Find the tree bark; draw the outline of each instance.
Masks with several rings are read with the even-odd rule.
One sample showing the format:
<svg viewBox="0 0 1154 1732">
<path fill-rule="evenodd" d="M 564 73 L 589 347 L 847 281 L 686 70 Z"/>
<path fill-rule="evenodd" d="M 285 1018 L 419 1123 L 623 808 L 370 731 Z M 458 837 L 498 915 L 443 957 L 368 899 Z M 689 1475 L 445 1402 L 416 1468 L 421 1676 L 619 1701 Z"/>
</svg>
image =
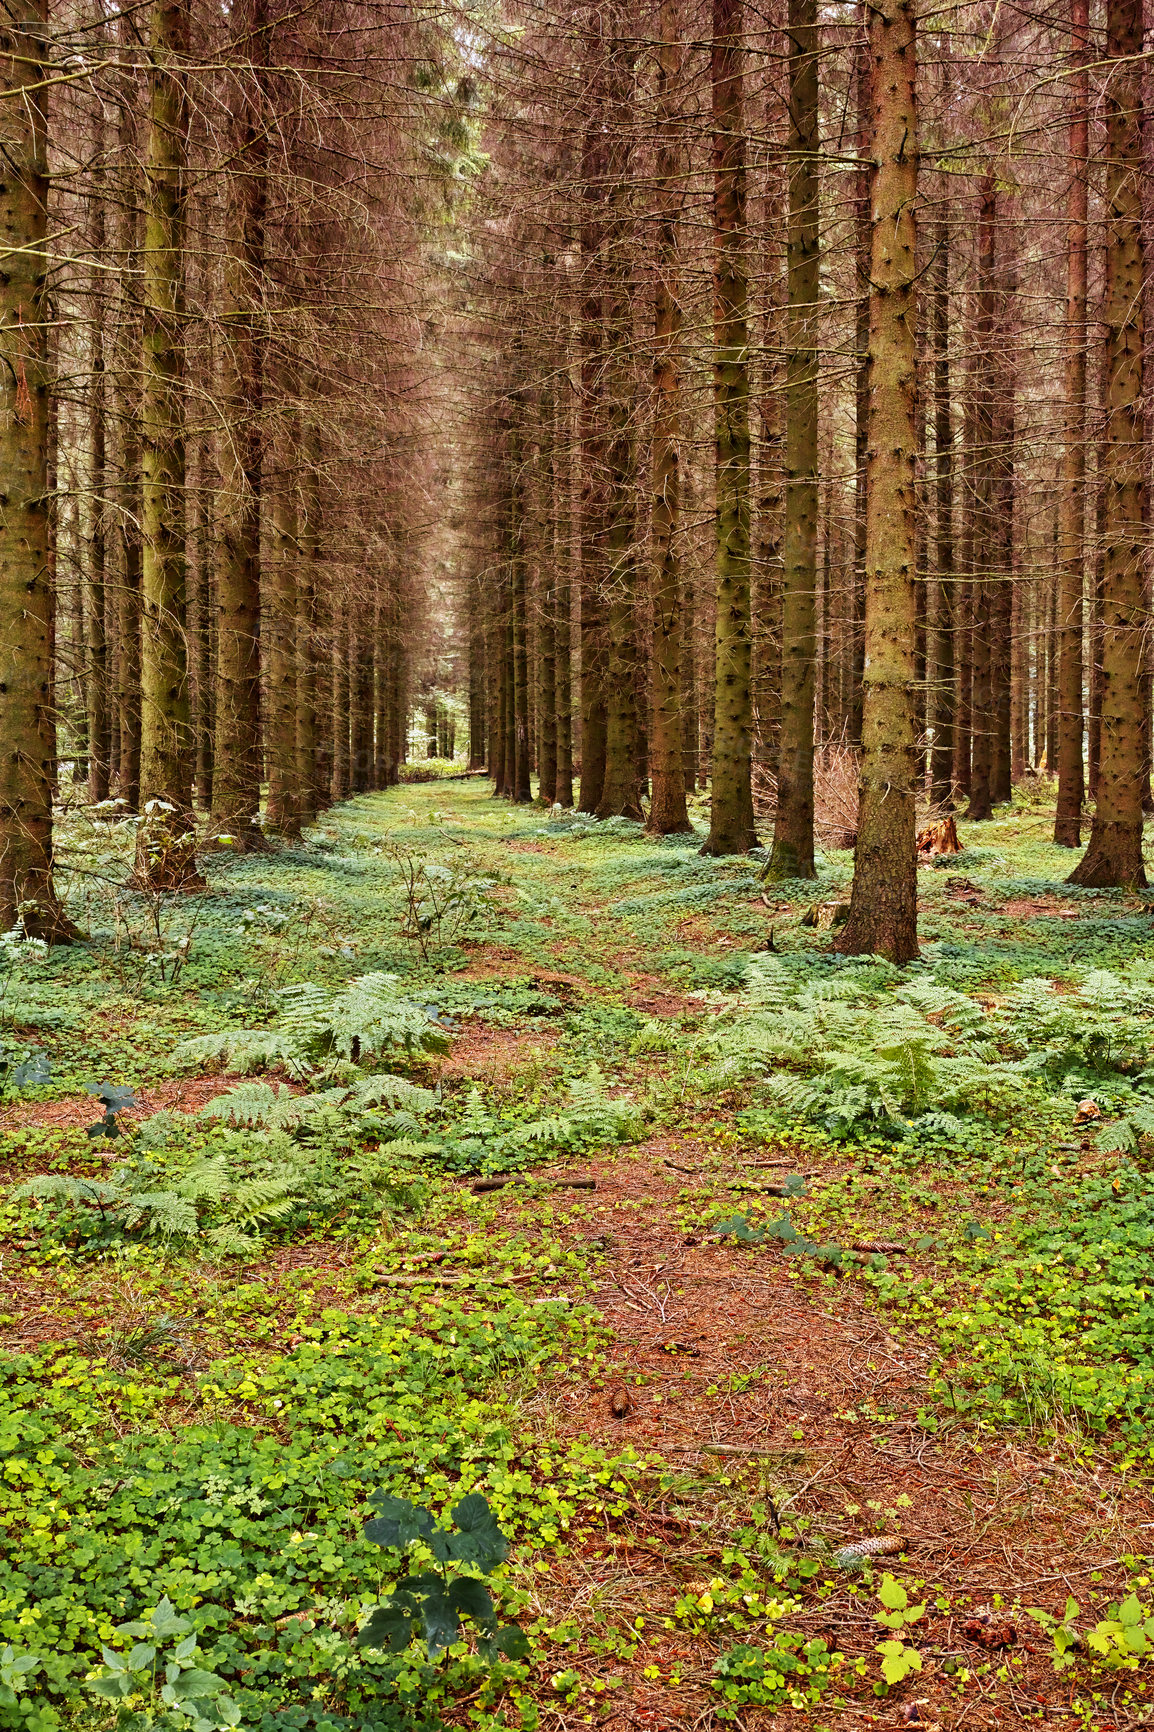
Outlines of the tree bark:
<svg viewBox="0 0 1154 1732">
<path fill-rule="evenodd" d="M 331 604 L 331 678 L 330 682 L 331 724 L 333 743 L 329 803 L 335 805 L 347 799 L 351 791 L 350 750 L 350 716 L 352 700 L 351 666 L 353 645 L 350 625 L 351 603 L 334 592 Z"/>
<path fill-rule="evenodd" d="M 681 351 L 680 220 L 684 197 L 685 146 L 680 108 L 683 59 L 681 0 L 662 0 L 657 77 L 657 253 L 654 298 L 654 381 L 656 402 L 652 446 L 653 491 L 650 538 L 650 594 L 653 622 L 651 763 L 652 785 L 647 830 L 657 835 L 691 832 L 686 808 L 682 737 L 682 623 L 680 558 L 681 454 Z"/>
<path fill-rule="evenodd" d="M 992 173 L 986 174 L 981 187 L 978 233 L 978 276 L 973 395 L 973 534 L 970 547 L 973 564 L 972 680 L 970 715 L 971 729 L 971 775 L 967 819 L 987 822 L 992 816 L 994 761 L 994 687 L 993 680 L 994 578 L 992 553 L 994 542 L 994 388 L 990 374 L 996 319 L 995 251 L 997 212 L 997 185 Z"/>
<path fill-rule="evenodd" d="M 716 650 L 710 832 L 701 852 L 717 856 L 746 852 L 757 843 L 751 788 L 752 706 L 750 592 L 750 463 L 745 154 L 743 84 L 743 0 L 714 0 L 711 63 L 714 186 L 713 217 L 715 252 L 714 397 L 716 440 Z"/>
<path fill-rule="evenodd" d="M 842 952 L 878 954 L 900 964 L 918 956 L 915 833 L 916 736 L 913 693 L 916 625 L 915 574 L 916 343 L 915 312 L 918 140 L 916 38 L 913 0 L 879 0 L 870 15 L 872 153 L 867 524 L 867 572 L 863 746 L 855 867 L 849 914 L 837 944 Z"/>
<path fill-rule="evenodd" d="M 789 51 L 789 201 L 787 246 L 785 504 L 781 669 L 781 715 L 777 769 L 777 808 L 768 879 L 814 878 L 814 721 L 817 660 L 818 357 L 819 274 L 818 89 L 819 36 L 816 0 L 789 0 L 787 32 Z"/>
<path fill-rule="evenodd" d="M 142 256 L 143 342 L 141 421 L 142 519 L 141 800 L 150 822 L 142 828 L 136 873 L 154 889 L 189 889 L 203 883 L 195 865 L 195 836 L 191 805 L 192 747 L 187 667 L 184 502 L 185 473 L 183 375 L 185 181 L 188 119 L 183 63 L 187 52 L 187 0 L 154 0 L 149 18 L 150 100 L 145 185 L 145 236 Z"/>
<path fill-rule="evenodd" d="M 519 400 L 514 407 L 515 424 L 509 457 L 512 472 L 513 506 L 509 553 L 511 601 L 510 616 L 510 654 L 512 681 L 511 740 L 512 779 L 507 793 L 514 803 L 531 802 L 530 725 L 528 676 L 527 563 L 525 539 L 524 480 L 521 472 L 522 458 L 521 439 L 524 404 Z"/>
<path fill-rule="evenodd" d="M 857 107 L 857 129 L 854 199 L 855 245 L 855 446 L 854 543 L 852 625 L 852 674 L 848 729 L 850 743 L 856 747 L 862 744 L 862 711 L 864 688 L 864 648 L 866 577 L 866 517 L 868 458 L 869 350 L 871 229 L 869 135 L 871 56 L 868 36 L 869 16 L 866 0 L 859 0 L 857 15 L 859 41 L 855 54 L 855 99 Z"/>
<path fill-rule="evenodd" d="M 266 715 L 265 736 L 268 764 L 267 829 L 286 838 L 300 837 L 302 816 L 297 756 L 297 671 L 294 651 L 301 622 L 297 580 L 299 549 L 295 477 L 285 464 L 272 490 L 268 540 L 267 600 L 263 624 L 266 641 Z"/>
<path fill-rule="evenodd" d="M 1083 760 L 1083 681 L 1085 477 L 1086 341 L 1088 252 L 1088 0 L 1071 0 L 1071 52 L 1069 160 L 1070 183 L 1067 212 L 1067 267 L 1065 409 L 1066 424 L 1062 460 L 1059 530 L 1060 535 L 1058 790 L 1054 840 L 1059 846 L 1078 847 L 1081 840 L 1081 813 L 1085 795 Z"/>
<path fill-rule="evenodd" d="M 556 576 L 554 638 L 555 662 L 556 748 L 557 753 L 554 801 L 565 810 L 573 807 L 573 740 L 571 643 L 572 635 L 572 469 L 568 456 L 572 448 L 572 412 L 567 393 L 571 387 L 567 370 L 559 381 L 557 429 L 554 445 L 556 515 L 554 553 Z"/>
<path fill-rule="evenodd" d="M 943 213 L 931 230 L 930 337 L 933 361 L 935 452 L 935 607 L 931 724 L 932 728 L 930 798 L 937 806 L 953 809 L 955 720 L 955 599 L 953 429 L 950 374 L 949 318 L 950 272 L 949 220 Z"/>
<path fill-rule="evenodd" d="M 1106 188 L 1107 234 L 1103 317 L 1107 342 L 1106 439 L 1102 456 L 1106 489 L 1104 551 L 1101 738 L 1096 807 L 1087 851 L 1067 881 L 1087 887 L 1141 886 L 1146 883 L 1142 852 L 1143 707 L 1141 688 L 1143 631 L 1143 504 L 1142 383 L 1141 106 L 1142 9 L 1140 0 L 1107 0 L 1107 55 L 1115 61 L 1106 91 L 1107 145 Z"/>
<path fill-rule="evenodd" d="M 1012 689 L 1013 593 L 1015 578 L 1016 305 L 1018 284 L 1012 220 L 1006 211 L 995 232 L 998 236 L 995 397 L 991 462 L 991 501 L 990 544 L 994 554 L 991 624 L 991 702 L 993 733 L 991 757 L 991 796 L 994 803 L 1006 803 L 1012 798 Z"/>
<path fill-rule="evenodd" d="M 603 272 L 606 222 L 604 208 L 608 184 L 608 132 L 605 125 L 606 69 L 602 14 L 595 8 L 589 46 L 589 119 L 583 141 L 582 194 L 587 209 L 581 226 L 582 296 L 580 319 L 581 575 L 581 763 L 578 808 L 583 813 L 594 814 L 600 802 L 604 785 L 607 717 L 608 642 L 603 600 L 608 460 L 605 435 L 605 341 Z"/>
<path fill-rule="evenodd" d="M 13 0 L 0 24 L 0 137 L 6 165 L 0 196 L 0 240 L 6 255 L 0 281 L 0 473 L 4 478 L 0 503 L 0 924 L 6 932 L 19 922 L 27 935 L 65 942 L 76 935 L 59 902 L 53 880 L 53 796 L 56 773 L 53 643 L 54 623 L 50 552 L 48 322 L 46 301 L 48 168 L 45 105 L 47 14 L 45 0 Z"/>
<path fill-rule="evenodd" d="M 307 417 L 302 443 L 303 468 L 299 490 L 300 534 L 295 591 L 296 616 L 293 635 L 296 687 L 294 704 L 295 720 L 296 801 L 301 828 L 314 822 L 327 796 L 327 786 L 322 784 L 319 759 L 320 707 L 318 699 L 318 673 L 322 652 L 317 620 L 317 580 L 321 550 L 320 501 L 320 438 L 311 422 L 315 409 L 310 396 L 302 413 Z"/>
<path fill-rule="evenodd" d="M 259 300 L 264 259 L 267 197 L 264 98 L 269 51 L 268 15 L 265 0 L 248 0 L 241 15 L 248 14 L 247 46 L 253 63 L 241 95 L 236 171 L 230 178 L 231 254 L 226 263 L 228 311 L 222 322 L 222 397 L 226 414 L 221 443 L 222 515 L 216 601 L 218 614 L 215 766 L 212 821 L 215 828 L 234 833 L 238 847 L 258 845 L 261 770 L 260 711 L 261 510 L 263 445 L 264 347 Z"/>
<path fill-rule="evenodd" d="M 106 303 L 101 280 L 102 272 L 94 272 L 91 291 L 95 309 L 92 332 L 91 375 L 88 393 L 88 578 L 85 605 L 87 700 L 89 751 L 88 799 L 95 804 L 109 799 L 111 767 L 111 712 L 107 620 L 107 536 L 105 512 L 107 468 L 107 396 L 104 335 Z M 103 170 L 96 170 L 90 243 L 99 261 L 105 254 L 105 191 Z"/>
<path fill-rule="evenodd" d="M 632 285 L 628 259 L 630 232 L 625 211 L 629 190 L 633 48 L 624 38 L 625 20 L 617 5 L 609 13 L 616 34 L 610 48 L 607 110 L 609 199 L 603 274 L 605 291 L 603 301 L 607 363 L 605 417 L 607 437 L 606 448 L 605 579 L 607 583 L 608 671 L 604 776 L 595 814 L 600 818 L 620 816 L 640 822 L 643 817 L 639 768 L 639 689 L 645 684 L 638 649 L 638 585 L 635 488 L 635 383 L 631 351 L 633 338 Z"/>
</svg>

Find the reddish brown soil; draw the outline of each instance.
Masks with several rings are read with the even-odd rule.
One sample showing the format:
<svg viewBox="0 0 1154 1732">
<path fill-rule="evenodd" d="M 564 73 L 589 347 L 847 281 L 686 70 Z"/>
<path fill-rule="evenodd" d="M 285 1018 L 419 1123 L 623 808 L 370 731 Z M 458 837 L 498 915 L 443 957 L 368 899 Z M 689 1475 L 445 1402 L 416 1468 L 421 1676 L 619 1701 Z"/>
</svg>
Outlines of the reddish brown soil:
<svg viewBox="0 0 1154 1732">
<path fill-rule="evenodd" d="M 593 1301 L 613 1334 L 617 1370 L 608 1384 L 559 1382 L 528 1398 L 545 1431 L 658 1455 L 698 1485 L 699 1515 L 638 1509 L 553 1566 L 538 1594 L 542 1612 L 589 1625 L 592 1606 L 644 1614 L 655 1643 L 628 1663 L 588 1662 L 590 1671 L 623 1675 L 607 1726 L 671 1729 L 713 1724 L 709 1681 L 717 1644 L 680 1631 L 657 1636 L 680 1594 L 732 1573 L 723 1552 L 753 1498 L 772 1497 L 784 1530 L 799 1516 L 813 1525 L 782 1546 L 798 1553 L 819 1535 L 835 1547 L 882 1532 L 904 1536 L 908 1561 L 878 1563 L 928 1584 L 929 1612 L 910 1635 L 924 1654 L 923 1670 L 882 1702 L 849 1678 L 846 1709 L 815 1709 L 818 1723 L 899 1723 L 917 1701 L 916 1719 L 946 1726 L 996 1726 L 1009 1717 L 1068 1713 L 1072 1686 L 1052 1672 L 1050 1643 L 1029 1618 L 1015 1614 L 1013 1648 L 990 1651 L 962 1630 L 966 1621 L 1001 1599 L 1061 1610 L 1069 1593 L 1083 1605 L 1127 1589 L 1122 1554 L 1150 1550 L 1154 1503 L 1148 1487 L 1079 1457 L 1076 1437 L 1045 1447 L 1020 1434 L 931 1433 L 919 1423 L 932 1347 L 914 1335 L 894 1334 L 853 1278 L 830 1284 L 806 1276 L 778 1247 L 745 1248 L 683 1231 L 674 1194 L 693 1180 L 665 1166 L 666 1146 L 658 1141 L 626 1157 L 589 1164 L 598 1185 L 574 1231 L 605 1261 Z M 786 1622 L 867 1663 L 869 1685 L 878 1677 L 877 1643 L 891 1634 L 872 1621 L 877 1600 L 832 1566 L 821 1573 L 834 1592 Z M 991 1671 L 960 1692 L 941 1667 L 952 1656 L 973 1672 L 992 1660 Z M 748 1727 L 801 1723 L 790 1711 L 742 1710 Z M 666 1679 L 676 1660 L 681 1683 L 647 1681 L 642 1668 L 656 1663 Z M 541 1724 L 577 1726 L 582 1715 L 559 1708 Z M 630 1405 L 624 1418 L 613 1416 L 611 1398 L 624 1388 Z M 523 1208 L 506 1192 L 499 1206 L 513 1224 Z M 1016 1657 L 1005 1681 L 994 1675 L 1011 1654 Z M 952 1603 L 944 1613 L 932 1605 L 938 1591 Z M 693 1151 L 681 1146 L 675 1159 L 692 1166 Z M 1116 1710 L 1114 1726 L 1137 1723 Z M 581 1663 L 575 1650 L 557 1665 Z"/>
<path fill-rule="evenodd" d="M 125 1122 L 131 1123 L 165 1109 L 193 1114 L 210 1100 L 248 1080 L 238 1075 L 223 1074 L 176 1079 L 137 1088 L 135 1092 L 138 1107 L 123 1114 Z M 92 1096 L 85 1094 L 54 1102 L 23 1102 L 5 1106 L 0 1117 L 0 1134 L 31 1126 L 67 1128 L 88 1126 L 99 1118 L 103 1109 Z M 299 1092 L 299 1085 L 290 1085 L 294 1092 Z"/>
</svg>

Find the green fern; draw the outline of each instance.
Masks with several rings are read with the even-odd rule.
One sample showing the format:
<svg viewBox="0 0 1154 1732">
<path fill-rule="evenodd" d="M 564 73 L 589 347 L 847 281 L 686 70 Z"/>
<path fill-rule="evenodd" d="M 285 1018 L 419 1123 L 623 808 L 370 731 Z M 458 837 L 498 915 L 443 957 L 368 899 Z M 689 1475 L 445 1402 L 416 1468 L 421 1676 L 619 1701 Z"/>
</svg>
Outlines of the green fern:
<svg viewBox="0 0 1154 1732">
<path fill-rule="evenodd" d="M 168 1060 L 168 1069 L 198 1068 L 213 1064 L 241 1075 L 282 1063 L 291 1076 L 300 1076 L 304 1073 L 298 1048 L 291 1036 L 276 1031 L 263 1030 L 227 1030 L 204 1036 L 191 1037 L 177 1044 Z"/>
<path fill-rule="evenodd" d="M 294 1078 L 310 1077 L 320 1066 L 363 1061 L 389 1050 L 413 1053 L 448 1050 L 449 1036 L 429 1008 L 399 994 L 397 976 L 377 972 L 358 977 L 334 995 L 309 982 L 279 989 L 277 1026 L 267 1030 L 229 1030 L 185 1040 L 175 1047 L 169 1061 L 171 1069 L 217 1063 L 242 1075 L 281 1063 Z"/>
<path fill-rule="evenodd" d="M 273 1129 L 292 1129 L 316 1114 L 319 1108 L 327 1104 L 338 1104 L 348 1096 L 348 1089 L 335 1089 L 307 1095 L 295 1095 L 283 1084 L 248 1083 L 216 1097 L 201 1108 L 197 1116 L 206 1119 L 219 1119 L 233 1126 Z"/>
</svg>

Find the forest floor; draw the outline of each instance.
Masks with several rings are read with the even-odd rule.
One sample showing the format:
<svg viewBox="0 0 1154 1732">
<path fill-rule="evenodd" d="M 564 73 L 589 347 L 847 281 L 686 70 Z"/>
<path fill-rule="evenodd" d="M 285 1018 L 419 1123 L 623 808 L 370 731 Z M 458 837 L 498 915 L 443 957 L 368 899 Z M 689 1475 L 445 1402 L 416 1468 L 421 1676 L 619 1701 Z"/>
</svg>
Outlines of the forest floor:
<svg viewBox="0 0 1154 1732">
<path fill-rule="evenodd" d="M 50 1080 L 6 1091 L 0 1135 L 0 1502 L 0 1727 L 225 1726 L 341 1732 L 427 1727 L 1002 1726 L 1016 1719 L 1121 1729 L 1154 1721 L 1154 1174 L 1154 894 L 1071 890 L 1044 792 L 962 832 L 963 855 L 920 870 L 923 960 L 907 970 L 831 956 L 823 912 L 849 884 L 850 856 L 822 855 L 819 883 L 762 884 L 759 860 L 703 860 L 698 842 L 497 803 L 482 780 L 445 780 L 366 797 L 328 814 L 301 846 L 209 859 L 206 893 L 154 902 L 123 890 L 130 832 L 73 823 L 64 850 L 87 943 L 59 951 L 7 944 L 0 986 L 9 1063 L 46 1051 Z M 529 1652 L 489 1664 L 468 1618 L 447 1654 L 357 1646 L 356 1631 L 406 1569 L 360 1531 L 380 1489 L 441 1515 L 477 1489 L 512 1544 L 504 1565 L 476 1564 Z"/>
</svg>

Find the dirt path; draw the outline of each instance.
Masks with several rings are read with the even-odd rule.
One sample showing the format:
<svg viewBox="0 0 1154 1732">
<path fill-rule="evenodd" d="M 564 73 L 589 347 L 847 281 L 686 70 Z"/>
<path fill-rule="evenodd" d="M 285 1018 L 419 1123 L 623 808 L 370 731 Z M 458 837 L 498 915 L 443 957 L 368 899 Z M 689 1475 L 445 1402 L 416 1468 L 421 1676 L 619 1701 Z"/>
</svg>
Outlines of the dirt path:
<svg viewBox="0 0 1154 1732">
<path fill-rule="evenodd" d="M 597 1183 L 574 1233 L 605 1254 L 606 1268 L 593 1300 L 613 1334 L 619 1373 L 606 1387 L 551 1387 L 538 1398 L 551 1429 L 661 1456 L 681 1477 L 665 1508 L 614 1521 L 580 1554 L 557 1561 L 541 1609 L 596 1632 L 598 1612 L 645 1616 L 650 1643 L 615 1668 L 622 1679 L 606 1725 L 660 1729 L 707 1725 L 718 1698 L 708 1688 L 719 1639 L 674 1616 L 676 1603 L 734 1574 L 733 1546 L 753 1500 L 769 1508 L 787 1558 L 827 1558 L 789 1625 L 866 1664 L 866 1677 L 844 1681 L 845 1708 L 821 1708 L 840 1725 L 859 1716 L 881 1724 L 999 1725 L 1008 1717 L 1068 1714 L 1074 1690 L 1053 1672 L 1051 1642 L 1017 1604 L 1061 1612 L 1067 1600 L 1127 1591 L 1123 1554 L 1148 1550 L 1154 1505 L 1145 1487 L 1079 1458 L 1077 1438 L 1047 1450 L 1018 1434 L 931 1433 L 919 1423 L 931 1348 L 915 1336 L 898 1340 L 852 1279 L 821 1286 L 778 1248 L 739 1249 L 683 1229 L 675 1197 L 685 1178 L 665 1166 L 665 1145 L 658 1143 L 588 1166 Z M 828 1560 L 828 1549 L 884 1534 L 904 1538 L 904 1558 L 877 1560 L 926 1585 L 927 1614 L 910 1634 L 923 1654 L 923 1670 L 879 1702 L 877 1643 L 892 1633 L 875 1623 L 876 1590 Z M 745 1725 L 789 1724 L 789 1710 L 741 1710 Z M 1139 1714 L 1116 1707 L 1101 1726 L 1142 1724 Z M 583 1716 L 561 1706 L 542 1724 L 576 1725 Z M 508 1204 L 509 1226 L 524 1209 Z"/>
</svg>

